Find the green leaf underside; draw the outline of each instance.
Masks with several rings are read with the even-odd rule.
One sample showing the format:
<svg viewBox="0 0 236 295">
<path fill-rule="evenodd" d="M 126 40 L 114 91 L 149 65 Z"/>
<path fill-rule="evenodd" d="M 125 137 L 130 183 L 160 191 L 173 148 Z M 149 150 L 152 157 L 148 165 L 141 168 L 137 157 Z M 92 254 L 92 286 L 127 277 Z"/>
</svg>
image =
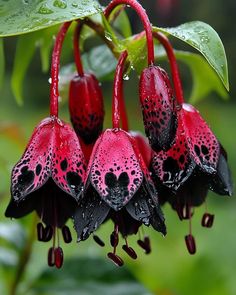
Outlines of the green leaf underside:
<svg viewBox="0 0 236 295">
<path fill-rule="evenodd" d="M 223 44 L 219 36 L 215 30 L 209 25 L 203 22 L 199 21 L 192 21 L 173 28 L 160 28 L 154 27 L 154 30 L 161 31 L 166 34 L 169 35 L 169 34 L 183 41 L 193 47 L 201 53 L 216 72 L 218 74 L 226 89 L 229 90 L 228 69 L 226 56 Z"/>
<path fill-rule="evenodd" d="M 0 37 L 27 33 L 38 30 L 68 21 L 85 17 L 101 12 L 101 7 L 96 0 L 33 0 L 35 1 L 27 0 L 10 0 L 6 1 L 1 1 L 0 6 Z"/>
<path fill-rule="evenodd" d="M 225 99 L 229 98 L 228 92 L 227 92 L 216 73 L 209 65 L 203 57 L 197 54 L 187 53 L 189 52 L 184 52 L 178 51 L 176 54 L 178 60 L 183 62 L 188 65 L 192 75 L 193 83 L 192 90 L 190 96 L 188 100 L 190 103 L 194 104 L 198 102 L 203 99 L 212 92 L 216 92 L 219 96 Z"/>
</svg>

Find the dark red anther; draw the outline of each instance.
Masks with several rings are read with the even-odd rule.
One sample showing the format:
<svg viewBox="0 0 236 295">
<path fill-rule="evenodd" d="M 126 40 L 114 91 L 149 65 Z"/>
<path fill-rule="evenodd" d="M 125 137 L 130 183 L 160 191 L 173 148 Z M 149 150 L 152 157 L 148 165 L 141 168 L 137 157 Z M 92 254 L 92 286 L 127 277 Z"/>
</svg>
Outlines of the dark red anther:
<svg viewBox="0 0 236 295">
<path fill-rule="evenodd" d="M 180 220 L 188 220 L 192 217 L 193 213 L 191 211 L 191 206 L 188 205 L 190 204 L 185 204 L 183 205 L 178 205 L 177 212 Z"/>
<path fill-rule="evenodd" d="M 38 241 L 44 241 L 44 227 L 42 223 L 41 222 L 37 224 L 37 237 Z"/>
<path fill-rule="evenodd" d="M 192 255 L 196 253 L 196 245 L 195 240 L 193 236 L 194 235 L 188 234 L 190 235 L 186 235 L 185 238 L 185 242 L 189 253 Z"/>
<path fill-rule="evenodd" d="M 51 240 L 53 235 L 53 230 L 52 226 L 48 225 L 47 225 L 44 230 L 43 241 L 46 242 L 47 242 Z"/>
<path fill-rule="evenodd" d="M 115 254 L 111 252 L 110 251 L 107 255 L 109 259 L 110 258 L 117 266 L 123 266 L 124 262 L 123 262 L 122 258 Z"/>
<path fill-rule="evenodd" d="M 72 236 L 70 230 L 68 226 L 64 225 L 62 228 L 62 232 L 63 238 L 65 243 L 70 243 L 72 240 Z"/>
<path fill-rule="evenodd" d="M 151 247 L 150 238 L 146 236 L 145 238 L 144 236 L 144 242 L 146 246 L 146 254 L 152 253 L 151 252 Z"/>
<path fill-rule="evenodd" d="M 137 255 L 133 248 L 126 245 L 123 245 L 122 248 L 132 259 L 137 259 Z"/>
<path fill-rule="evenodd" d="M 202 218 L 202 222 L 201 223 L 203 227 L 211 228 L 213 224 L 214 220 L 214 215 L 209 213 L 205 213 Z"/>
<path fill-rule="evenodd" d="M 115 231 L 114 230 L 110 236 L 110 243 L 112 247 L 116 247 L 118 245 L 119 241 L 119 237 L 117 232 Z"/>
<path fill-rule="evenodd" d="M 50 247 L 48 251 L 48 266 L 53 267 L 55 264 L 55 258 L 54 247 Z"/>
<path fill-rule="evenodd" d="M 93 235 L 93 238 L 96 243 L 102 247 L 106 246 L 105 245 L 105 244 L 97 235 Z"/>
<path fill-rule="evenodd" d="M 63 256 L 63 251 L 61 247 L 56 247 L 58 248 L 54 248 L 55 261 L 55 265 L 58 269 L 62 267 L 64 255 Z"/>
<path fill-rule="evenodd" d="M 139 239 L 137 242 L 137 243 L 141 248 L 145 250 L 145 254 L 149 254 L 151 251 L 150 244 L 150 240 L 148 244 L 148 240 L 145 241 L 145 238 L 144 241 Z M 150 238 L 145 237 L 148 239 Z"/>
</svg>

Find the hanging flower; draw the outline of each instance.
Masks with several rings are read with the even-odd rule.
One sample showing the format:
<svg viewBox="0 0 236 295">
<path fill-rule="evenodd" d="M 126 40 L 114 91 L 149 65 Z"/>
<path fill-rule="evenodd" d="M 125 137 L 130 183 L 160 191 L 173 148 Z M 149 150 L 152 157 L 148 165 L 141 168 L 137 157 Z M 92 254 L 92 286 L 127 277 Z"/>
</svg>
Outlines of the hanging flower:
<svg viewBox="0 0 236 295">
<path fill-rule="evenodd" d="M 78 241 L 87 239 L 91 233 L 97 229 L 101 223 L 110 218 L 114 221 L 115 225 L 113 234 L 115 241 L 117 241 L 119 231 L 125 238 L 130 234 L 136 234 L 141 223 L 148 226 L 152 225 L 154 229 L 165 234 L 166 230 L 162 213 L 158 203 L 157 193 L 145 165 L 134 139 L 126 132 L 120 129 L 107 129 L 99 138 L 96 143 L 93 150 L 88 168 L 87 178 L 85 188 L 85 193 L 74 216 L 75 226 L 78 236 Z M 116 264 L 120 265 L 122 260 L 116 254 L 116 249 L 118 242 L 111 242 L 114 249 L 108 255 Z"/>
<path fill-rule="evenodd" d="M 25 151 L 21 159 L 14 167 L 12 171 L 12 180 L 11 193 L 12 197 L 5 213 L 7 217 L 18 218 L 25 216 L 35 210 L 43 224 L 38 225 L 38 239 L 42 241 L 48 241 L 53 237 L 54 240 L 53 247 L 55 247 L 55 236 L 58 228 L 62 229 L 62 233 L 66 243 L 71 241 L 69 229 L 64 225 L 70 217 L 71 218 L 77 206 L 77 202 L 82 192 L 85 178 L 86 163 L 76 135 L 70 126 L 61 121 L 55 117 L 51 117 L 45 119 L 37 126 Z"/>
<path fill-rule="evenodd" d="M 177 123 L 176 121 L 177 117 L 174 102 L 174 96 L 173 92 L 167 73 L 162 69 L 160 67 L 151 65 L 147 68 L 145 68 L 141 74 L 140 80 L 139 91 L 140 101 L 142 108 L 143 117 L 145 132 L 149 140 L 151 146 L 153 150 L 157 152 L 163 150 L 167 150 L 170 148 L 174 141 Z"/>
</svg>

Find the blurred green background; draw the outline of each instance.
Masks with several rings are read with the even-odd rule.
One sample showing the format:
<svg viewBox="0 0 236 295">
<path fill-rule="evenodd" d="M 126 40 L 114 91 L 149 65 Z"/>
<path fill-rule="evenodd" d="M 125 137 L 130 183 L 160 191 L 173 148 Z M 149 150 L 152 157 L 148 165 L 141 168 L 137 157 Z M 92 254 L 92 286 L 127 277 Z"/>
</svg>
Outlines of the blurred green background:
<svg viewBox="0 0 236 295">
<path fill-rule="evenodd" d="M 35 294 L 39 295 L 60 294 L 75 294 L 84 295 L 97 293 L 117 295 L 121 294 L 194 295 L 236 295 L 236 234 L 233 229 L 236 222 L 236 198 L 221 197 L 210 193 L 207 202 L 209 211 L 215 214 L 215 222 L 212 229 L 201 228 L 201 217 L 205 210 L 204 206 L 196 209 L 193 220 L 193 233 L 197 242 L 197 253 L 193 256 L 189 255 L 185 247 L 184 236 L 188 231 L 188 222 L 179 221 L 176 213 L 171 210 L 169 204 L 164 207 L 168 232 L 165 238 L 150 229 L 145 229 L 145 233 L 151 237 L 152 251 L 151 255 L 145 255 L 137 246 L 135 237 L 130 237 L 130 243 L 137 251 L 139 260 L 133 261 L 121 253 L 125 260 L 125 268 L 117 269 L 106 257 L 109 247 L 102 249 L 93 242 L 92 238 L 81 244 L 64 245 L 66 264 L 61 270 L 48 269 L 46 261 L 47 249 L 51 246 L 34 241 L 35 235 L 32 225 L 35 221 L 33 215 L 18 221 L 7 220 L 3 215 L 9 199 L 10 176 L 11 168 L 21 156 L 31 132 L 41 119 L 48 116 L 49 88 L 49 73 L 42 74 L 39 51 L 34 57 L 24 83 L 24 106 L 18 107 L 11 91 L 10 82 L 16 43 L 16 37 L 5 38 L 6 72 L 0 100 L 0 197 L 1 201 L 0 212 L 0 294 Z M 228 60 L 230 84 L 230 100 L 224 101 L 213 93 L 204 100 L 198 103 L 197 107 L 205 118 L 228 153 L 228 160 L 235 180 L 236 174 L 236 148 L 235 131 L 236 125 L 235 106 L 236 87 L 235 81 L 236 55 L 236 29 L 235 20 L 236 2 L 232 0 L 208 0 L 204 1 L 190 0 L 161 1 L 145 0 L 141 2 L 146 9 L 153 24 L 160 26 L 174 26 L 192 20 L 200 20 L 210 24 L 219 34 L 224 44 Z M 133 74 L 129 81 L 125 81 L 126 98 L 131 128 L 143 130 L 138 102 L 137 79 Z M 105 127 L 111 127 L 111 82 L 103 82 L 103 87 L 106 106 L 106 114 Z M 191 78 L 186 68 L 182 66 L 182 78 L 187 99 L 191 86 Z M 109 235 L 112 230 L 112 224 L 104 224 L 97 232 L 108 245 Z M 134 32 L 140 31 L 140 24 L 132 10 L 127 10 L 132 22 Z M 65 98 L 61 103 L 60 114 L 64 120 L 69 121 L 67 106 Z M 72 61 L 71 50 L 63 52 L 63 64 Z M 173 6 L 166 10 L 162 9 L 164 3 L 172 2 Z M 176 43 L 177 48 L 183 49 L 183 43 Z M 28 261 L 25 268 L 21 268 L 25 261 Z M 18 291 L 13 288 L 17 283 Z M 101 1 L 104 5 L 110 1 Z M 32 243 L 32 254 L 30 248 Z"/>
</svg>

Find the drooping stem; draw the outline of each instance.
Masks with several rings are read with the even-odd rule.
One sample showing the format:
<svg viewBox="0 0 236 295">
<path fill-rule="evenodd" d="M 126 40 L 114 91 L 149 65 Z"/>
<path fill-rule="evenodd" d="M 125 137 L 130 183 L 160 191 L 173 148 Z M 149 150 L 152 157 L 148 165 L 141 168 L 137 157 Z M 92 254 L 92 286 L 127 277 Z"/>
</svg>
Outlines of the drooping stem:
<svg viewBox="0 0 236 295">
<path fill-rule="evenodd" d="M 81 60 L 81 57 L 79 45 L 79 40 L 82 27 L 81 21 L 80 23 L 79 21 L 74 32 L 73 44 L 74 50 L 74 57 L 77 70 L 78 75 L 80 76 L 84 76 L 84 72 L 83 67 Z"/>
<path fill-rule="evenodd" d="M 173 48 L 168 38 L 163 34 L 159 32 L 153 32 L 153 36 L 158 39 L 160 43 L 164 46 L 166 52 L 169 60 L 171 69 L 173 82 L 174 86 L 177 103 L 181 105 L 184 101 L 182 86 L 181 80 L 180 78 L 179 71 L 175 56 Z"/>
<path fill-rule="evenodd" d="M 124 101 L 123 94 L 123 72 L 126 59 L 128 55 L 127 51 L 122 52 L 121 54 L 117 64 L 113 86 L 113 90 L 112 109 L 112 118 L 113 128 L 119 128 L 120 126 L 120 118 L 121 112 L 123 112 L 123 116 L 126 121 L 127 121 L 127 117 L 125 111 Z M 128 125 L 128 122 L 123 122 L 122 122 L 124 128 L 128 128 L 129 127 L 124 125 Z"/>
<path fill-rule="evenodd" d="M 153 41 L 152 28 L 148 17 L 145 10 L 144 9 L 136 0 L 114 0 L 109 3 L 104 12 L 105 17 L 108 18 L 113 9 L 118 5 L 124 4 L 129 6 L 133 8 L 136 11 L 140 18 L 143 24 L 144 29 L 146 33 L 147 44 L 148 60 L 148 64 L 151 65 L 154 63 L 154 46 Z"/>
<path fill-rule="evenodd" d="M 50 115 L 53 116 L 58 116 L 58 99 L 59 95 L 58 86 L 58 80 L 59 80 L 58 76 L 59 74 L 60 58 L 62 46 L 66 33 L 71 23 L 72 22 L 65 22 L 60 29 L 59 33 L 57 35 L 54 46 L 52 55 L 51 70 L 51 78 L 50 99 Z"/>
</svg>

